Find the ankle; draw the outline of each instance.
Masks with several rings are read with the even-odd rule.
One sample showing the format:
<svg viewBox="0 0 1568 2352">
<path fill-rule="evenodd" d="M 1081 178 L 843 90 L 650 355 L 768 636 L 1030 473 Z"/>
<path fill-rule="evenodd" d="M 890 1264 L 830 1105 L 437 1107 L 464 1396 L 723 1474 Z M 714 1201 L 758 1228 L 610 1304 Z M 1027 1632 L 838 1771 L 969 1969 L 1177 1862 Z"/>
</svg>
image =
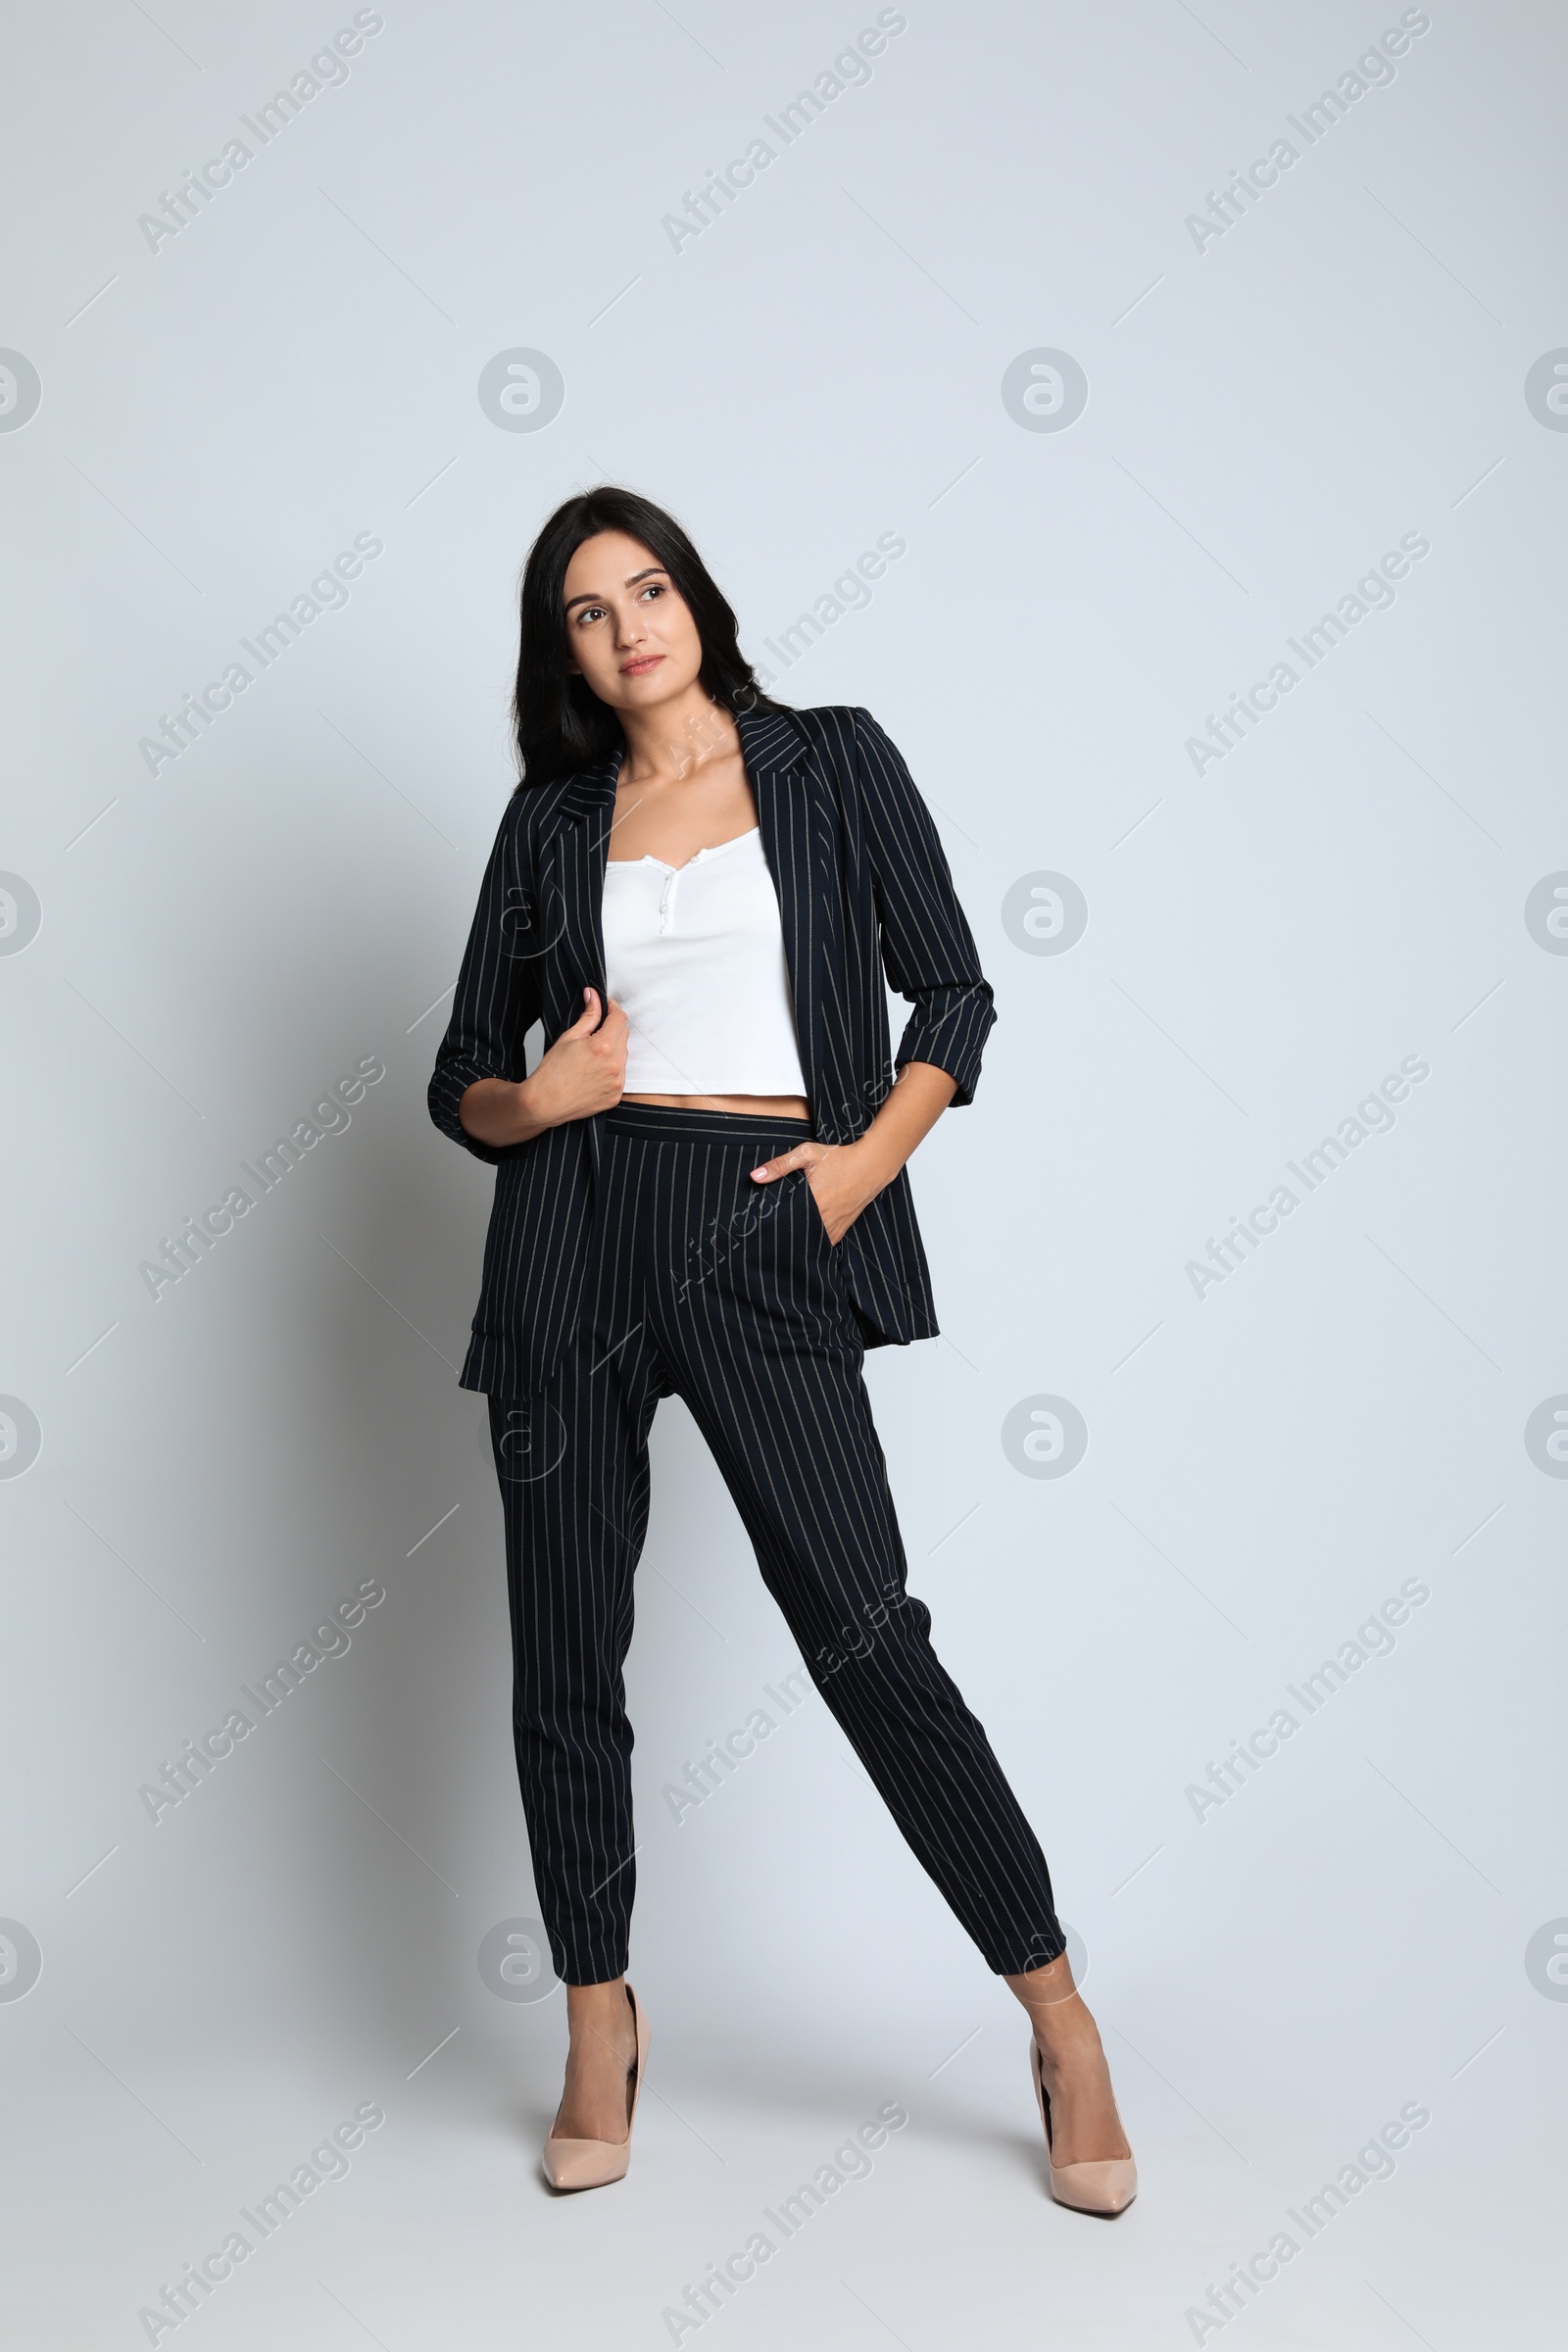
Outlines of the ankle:
<svg viewBox="0 0 1568 2352">
<path fill-rule="evenodd" d="M 635 2020 L 632 2004 L 622 1979 L 607 1984 L 566 1987 L 568 2034 L 573 2055 L 608 2048 L 619 2051 L 635 2047 Z"/>
<path fill-rule="evenodd" d="M 1082 2053 L 1101 2050 L 1101 2037 L 1092 2014 L 1078 1995 L 1070 2001 L 1053 2004 L 1048 2010 L 1032 2012 L 1031 2019 L 1036 2042 L 1048 2064 L 1053 2065 Z"/>
</svg>

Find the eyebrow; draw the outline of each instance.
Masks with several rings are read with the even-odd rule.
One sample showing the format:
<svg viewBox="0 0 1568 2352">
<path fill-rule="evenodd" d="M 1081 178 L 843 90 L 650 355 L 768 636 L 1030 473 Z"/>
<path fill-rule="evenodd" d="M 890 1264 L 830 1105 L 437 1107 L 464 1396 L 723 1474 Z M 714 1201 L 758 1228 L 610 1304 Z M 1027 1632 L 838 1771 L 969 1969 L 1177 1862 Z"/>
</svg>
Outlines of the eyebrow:
<svg viewBox="0 0 1568 2352">
<path fill-rule="evenodd" d="M 624 585 L 629 587 L 656 575 L 668 577 L 666 568 L 658 564 L 626 576 Z M 564 610 L 569 611 L 573 606 L 583 603 L 602 603 L 605 599 L 596 595 L 581 595 L 565 600 Z"/>
</svg>

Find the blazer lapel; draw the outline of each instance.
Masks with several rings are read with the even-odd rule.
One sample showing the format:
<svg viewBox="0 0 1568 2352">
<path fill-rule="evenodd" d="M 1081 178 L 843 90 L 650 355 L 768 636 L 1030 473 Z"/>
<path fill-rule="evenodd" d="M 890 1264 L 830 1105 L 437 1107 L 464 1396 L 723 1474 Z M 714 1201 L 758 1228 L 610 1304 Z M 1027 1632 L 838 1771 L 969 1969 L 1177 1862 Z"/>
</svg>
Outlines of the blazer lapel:
<svg viewBox="0 0 1568 2352">
<path fill-rule="evenodd" d="M 779 899 L 785 956 L 807 1094 L 816 1115 L 823 1063 L 822 1021 L 826 976 L 826 925 L 831 902 L 831 814 L 802 764 L 810 747 L 788 713 L 739 714 L 737 724 L 758 812 L 761 842 Z"/>
<path fill-rule="evenodd" d="M 581 1013 L 581 987 L 595 987 L 603 1001 L 607 987 L 602 919 L 603 897 L 616 784 L 622 754 L 619 750 L 573 777 L 562 795 L 543 847 L 549 873 L 547 921 L 559 944 L 559 959 L 566 980 L 576 982 L 575 1004 L 565 1014 L 567 1025 Z"/>
</svg>

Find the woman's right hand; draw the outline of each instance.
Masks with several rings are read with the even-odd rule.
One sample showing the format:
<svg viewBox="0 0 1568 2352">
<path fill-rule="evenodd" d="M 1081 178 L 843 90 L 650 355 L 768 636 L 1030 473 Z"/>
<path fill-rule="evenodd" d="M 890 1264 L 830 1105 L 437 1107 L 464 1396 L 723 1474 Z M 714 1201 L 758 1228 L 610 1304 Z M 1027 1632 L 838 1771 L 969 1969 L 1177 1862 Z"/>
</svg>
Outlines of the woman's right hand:
<svg viewBox="0 0 1568 2352">
<path fill-rule="evenodd" d="M 613 1107 L 623 1093 L 630 1027 L 622 1007 L 612 999 L 607 1000 L 603 1015 L 597 991 L 587 987 L 585 1008 L 574 1025 L 563 1033 L 543 1056 L 536 1070 L 522 1084 L 530 1119 L 538 1130 L 595 1114 Z"/>
<path fill-rule="evenodd" d="M 458 1114 L 467 1132 L 488 1145 L 503 1147 L 527 1141 L 548 1128 L 613 1108 L 623 1093 L 630 1026 L 622 1007 L 611 998 L 602 1010 L 598 993 L 587 987 L 585 1008 L 576 1022 L 554 1042 L 530 1077 L 514 1083 L 495 1078 L 480 1079 L 464 1092 Z"/>
</svg>

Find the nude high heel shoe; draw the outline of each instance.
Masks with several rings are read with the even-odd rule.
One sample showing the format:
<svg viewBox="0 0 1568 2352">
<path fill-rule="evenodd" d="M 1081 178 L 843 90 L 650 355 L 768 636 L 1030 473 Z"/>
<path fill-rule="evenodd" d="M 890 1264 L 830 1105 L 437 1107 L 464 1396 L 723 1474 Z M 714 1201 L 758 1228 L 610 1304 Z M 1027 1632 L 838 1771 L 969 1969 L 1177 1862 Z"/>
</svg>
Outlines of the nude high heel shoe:
<svg viewBox="0 0 1568 2352">
<path fill-rule="evenodd" d="M 1133 2158 L 1080 2162 L 1058 2168 L 1051 2157 L 1052 2131 L 1050 2098 L 1044 2081 L 1042 2058 L 1038 2043 L 1031 2034 L 1030 2044 L 1032 2075 L 1047 2143 L 1052 2196 L 1057 2201 L 1073 2209 L 1109 2217 L 1120 2213 L 1134 2200 L 1138 2186 L 1136 2165 Z"/>
<path fill-rule="evenodd" d="M 629 1984 L 626 1988 L 635 2023 L 636 2053 L 633 2071 L 628 2078 L 627 2132 L 621 2141 L 559 2137 L 553 2134 L 544 2142 L 543 2167 L 548 2182 L 557 2190 L 580 2190 L 620 2180 L 629 2169 L 631 2129 L 645 2075 L 649 2043 L 648 2021 L 642 2005 Z"/>
</svg>

